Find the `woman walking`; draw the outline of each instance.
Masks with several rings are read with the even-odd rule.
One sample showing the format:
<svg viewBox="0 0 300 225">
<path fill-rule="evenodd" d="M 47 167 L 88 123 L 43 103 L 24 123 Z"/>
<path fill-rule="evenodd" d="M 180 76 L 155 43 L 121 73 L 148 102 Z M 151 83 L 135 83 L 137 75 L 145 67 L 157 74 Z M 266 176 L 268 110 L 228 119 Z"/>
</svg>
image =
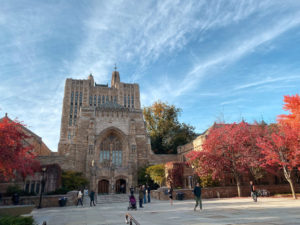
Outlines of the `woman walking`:
<svg viewBox="0 0 300 225">
<path fill-rule="evenodd" d="M 173 187 L 171 186 L 168 193 L 169 195 L 170 203 L 172 207 L 173 204 Z"/>
</svg>

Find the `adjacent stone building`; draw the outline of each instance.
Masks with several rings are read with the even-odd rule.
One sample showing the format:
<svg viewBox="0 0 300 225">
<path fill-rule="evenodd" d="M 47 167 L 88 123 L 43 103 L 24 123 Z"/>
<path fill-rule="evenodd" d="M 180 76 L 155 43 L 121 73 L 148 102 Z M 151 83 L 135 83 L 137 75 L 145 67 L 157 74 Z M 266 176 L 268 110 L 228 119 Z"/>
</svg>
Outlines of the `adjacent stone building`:
<svg viewBox="0 0 300 225">
<path fill-rule="evenodd" d="M 58 155 L 56 158 L 63 170 L 70 170 L 82 172 L 90 181 L 90 188 L 100 193 L 117 193 L 124 189 L 128 191 L 129 187 L 137 185 L 137 172 L 139 167 L 154 163 L 161 163 L 177 159 L 177 155 L 155 155 L 151 150 L 150 139 L 147 134 L 140 102 L 140 92 L 138 84 L 134 84 L 124 83 L 120 81 L 120 76 L 118 71 L 113 71 L 111 81 L 111 86 L 95 83 L 92 74 L 85 80 L 66 79 L 62 113 L 60 140 L 58 147 Z"/>
</svg>

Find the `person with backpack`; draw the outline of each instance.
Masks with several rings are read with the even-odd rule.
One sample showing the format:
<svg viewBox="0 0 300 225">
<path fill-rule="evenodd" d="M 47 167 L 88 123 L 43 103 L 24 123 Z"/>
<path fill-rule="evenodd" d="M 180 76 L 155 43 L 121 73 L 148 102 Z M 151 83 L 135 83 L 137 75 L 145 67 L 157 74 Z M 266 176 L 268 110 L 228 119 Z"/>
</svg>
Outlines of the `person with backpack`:
<svg viewBox="0 0 300 225">
<path fill-rule="evenodd" d="M 77 194 L 77 207 L 79 204 L 79 202 L 82 206 L 83 208 L 83 201 L 82 203 L 83 194 L 81 190 L 79 190 Z"/>
<path fill-rule="evenodd" d="M 194 209 L 195 212 L 198 205 L 199 205 L 201 211 L 202 209 L 202 204 L 201 193 L 202 195 L 201 191 L 202 192 L 199 182 L 198 182 L 195 187 L 193 192 L 194 192 L 195 199 L 196 203 Z"/>
</svg>

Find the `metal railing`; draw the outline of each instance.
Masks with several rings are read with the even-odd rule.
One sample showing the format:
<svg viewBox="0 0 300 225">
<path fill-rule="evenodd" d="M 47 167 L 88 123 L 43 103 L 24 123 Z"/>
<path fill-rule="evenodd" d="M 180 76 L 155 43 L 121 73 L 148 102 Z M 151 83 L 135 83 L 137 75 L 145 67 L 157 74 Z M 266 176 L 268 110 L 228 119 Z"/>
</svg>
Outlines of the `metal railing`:
<svg viewBox="0 0 300 225">
<path fill-rule="evenodd" d="M 130 224 L 131 225 L 135 224 L 136 225 L 140 225 L 140 224 L 136 219 L 135 220 L 133 216 L 128 213 L 126 215 L 125 213 L 125 218 L 126 224 Z"/>
</svg>

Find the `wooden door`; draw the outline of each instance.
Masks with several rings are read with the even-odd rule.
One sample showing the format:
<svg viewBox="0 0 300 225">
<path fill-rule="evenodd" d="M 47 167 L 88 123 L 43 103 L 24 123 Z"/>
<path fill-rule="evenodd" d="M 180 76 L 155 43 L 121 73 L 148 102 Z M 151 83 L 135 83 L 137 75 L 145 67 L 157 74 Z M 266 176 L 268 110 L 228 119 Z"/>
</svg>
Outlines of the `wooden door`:
<svg viewBox="0 0 300 225">
<path fill-rule="evenodd" d="M 98 193 L 101 194 L 108 194 L 109 192 L 109 181 L 107 180 L 102 180 L 98 182 Z"/>
</svg>

